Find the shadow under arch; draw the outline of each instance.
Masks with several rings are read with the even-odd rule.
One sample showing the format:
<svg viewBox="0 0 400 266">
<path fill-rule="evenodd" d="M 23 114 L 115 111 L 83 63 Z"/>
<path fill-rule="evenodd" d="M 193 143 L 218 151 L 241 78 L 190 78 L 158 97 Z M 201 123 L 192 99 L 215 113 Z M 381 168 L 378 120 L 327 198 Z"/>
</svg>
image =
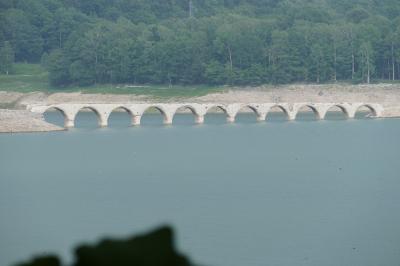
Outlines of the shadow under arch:
<svg viewBox="0 0 400 266">
<path fill-rule="evenodd" d="M 308 121 L 314 121 L 319 120 L 320 115 L 318 111 L 314 106 L 307 104 L 305 104 L 298 109 L 295 119 L 297 120 Z"/>
<path fill-rule="evenodd" d="M 206 124 L 225 124 L 227 120 L 227 111 L 223 105 L 214 105 L 210 107 L 209 107 L 206 112 L 205 115 L 205 120 L 204 120 Z"/>
<path fill-rule="evenodd" d="M 235 118 L 235 121 L 239 123 L 252 123 L 257 122 L 258 115 L 258 111 L 257 110 L 254 106 L 248 105 L 243 105 L 238 111 Z"/>
<path fill-rule="evenodd" d="M 198 116 L 198 114 L 196 110 L 193 106 L 189 105 L 183 105 L 176 109 L 173 118 L 173 124 L 183 125 L 188 124 L 192 125 L 196 123 L 196 119 Z"/>
<path fill-rule="evenodd" d="M 334 105 L 330 106 L 325 115 L 324 119 L 327 120 L 345 120 L 349 118 L 349 115 L 347 109 L 343 106 L 339 104 Z"/>
<path fill-rule="evenodd" d="M 79 109 L 75 115 L 74 121 L 75 123 L 75 127 L 80 128 L 86 128 L 100 127 L 101 120 L 101 116 L 99 112 L 96 108 L 89 106 L 83 106 L 83 107 Z M 95 119 L 92 118 L 96 117 L 95 118 Z"/>
<path fill-rule="evenodd" d="M 120 106 L 115 108 L 111 111 L 107 121 L 109 126 L 111 127 L 115 126 L 119 127 L 128 126 L 128 127 L 132 125 L 132 123 L 133 115 L 131 110 L 123 106 Z"/>
<path fill-rule="evenodd" d="M 356 109 L 355 116 L 356 119 L 364 119 L 368 118 L 369 119 L 375 117 L 373 116 L 377 116 L 377 112 L 375 108 L 372 106 L 368 104 L 362 104 Z"/>
<path fill-rule="evenodd" d="M 165 112 L 162 107 L 155 105 L 151 105 L 146 108 L 142 113 L 141 121 L 141 125 L 148 126 L 157 125 L 163 125 L 165 120 L 167 119 L 167 116 Z"/>
<path fill-rule="evenodd" d="M 65 127 L 65 124 L 68 118 L 65 112 L 62 108 L 56 107 L 49 107 L 43 112 L 43 116 L 46 122 L 62 127 Z"/>
<path fill-rule="evenodd" d="M 277 121 L 275 122 L 289 121 L 289 115 L 287 109 L 281 105 L 278 104 L 273 106 L 268 110 L 266 117 L 266 121 L 270 121 L 272 122 Z"/>
<path fill-rule="evenodd" d="M 67 122 L 68 118 L 67 114 L 65 112 L 62 108 L 53 106 L 52 106 L 48 108 L 43 112 L 43 116 L 46 122 L 53 124 L 60 127 L 65 127 L 65 123 Z"/>
</svg>

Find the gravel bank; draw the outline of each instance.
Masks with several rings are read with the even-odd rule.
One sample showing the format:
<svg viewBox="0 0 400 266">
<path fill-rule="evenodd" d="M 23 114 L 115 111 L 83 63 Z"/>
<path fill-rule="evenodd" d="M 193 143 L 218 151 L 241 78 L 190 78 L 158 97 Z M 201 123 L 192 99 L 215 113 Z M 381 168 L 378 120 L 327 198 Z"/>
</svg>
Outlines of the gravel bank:
<svg viewBox="0 0 400 266">
<path fill-rule="evenodd" d="M 34 114 L 28 111 L 22 110 L 10 110 L 0 109 L 0 133 L 12 133 L 33 132 L 37 132 L 60 131 L 65 129 L 46 122 L 41 114 Z"/>
</svg>

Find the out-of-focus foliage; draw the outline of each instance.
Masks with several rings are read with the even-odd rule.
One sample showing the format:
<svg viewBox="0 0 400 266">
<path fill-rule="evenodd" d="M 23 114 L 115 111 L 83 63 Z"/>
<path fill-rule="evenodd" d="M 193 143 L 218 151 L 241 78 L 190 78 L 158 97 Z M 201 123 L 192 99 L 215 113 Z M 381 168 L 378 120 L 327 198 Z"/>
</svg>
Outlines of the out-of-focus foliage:
<svg viewBox="0 0 400 266">
<path fill-rule="evenodd" d="M 75 254 L 75 261 L 72 266 L 131 266 L 135 265 L 142 266 L 188 266 L 192 265 L 189 259 L 177 252 L 175 246 L 173 232 L 170 227 L 163 227 L 144 235 L 130 238 L 125 240 L 102 240 L 99 244 L 92 246 L 86 245 L 82 245 L 77 248 Z M 61 262 L 56 256 L 50 255 L 49 256 L 36 258 L 29 262 L 20 264 L 17 266 L 61 266 Z"/>
<path fill-rule="evenodd" d="M 326 82 L 341 80 L 356 82 L 369 82 L 373 80 L 400 80 L 400 5 L 399 0 L 178 0 L 0 0 L 0 48 L 10 43 L 17 62 L 44 62 L 50 73 L 49 78 L 53 85 L 61 86 L 70 84 L 87 85 L 106 83 L 199 84 L 222 84 L 253 85 L 265 83 Z"/>
</svg>

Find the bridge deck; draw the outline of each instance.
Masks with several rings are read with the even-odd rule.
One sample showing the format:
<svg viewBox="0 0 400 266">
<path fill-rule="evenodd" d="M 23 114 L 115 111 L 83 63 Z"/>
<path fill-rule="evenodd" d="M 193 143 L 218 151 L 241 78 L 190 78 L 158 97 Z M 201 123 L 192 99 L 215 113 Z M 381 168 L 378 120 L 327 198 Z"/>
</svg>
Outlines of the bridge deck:
<svg viewBox="0 0 400 266">
<path fill-rule="evenodd" d="M 268 113 L 275 107 L 280 108 L 287 116 L 289 120 L 294 120 L 301 109 L 306 107 L 313 111 L 318 119 L 324 119 L 328 111 L 332 108 L 336 107 L 341 109 L 348 118 L 353 118 L 358 110 L 362 107 L 368 108 L 372 113 L 374 117 L 381 117 L 384 109 L 380 104 L 374 103 L 310 103 L 305 102 L 301 103 L 237 103 L 233 104 L 213 103 L 145 103 L 141 104 L 133 103 L 114 103 L 110 104 L 92 103 L 72 103 L 45 105 L 33 105 L 27 106 L 27 109 L 36 113 L 44 113 L 48 110 L 53 108 L 61 111 L 65 119 L 65 127 L 74 127 L 74 121 L 77 114 L 80 110 L 87 108 L 91 109 L 97 114 L 100 126 L 104 127 L 108 125 L 108 118 L 113 111 L 120 108 L 125 109 L 132 117 L 132 125 L 140 125 L 141 118 L 145 111 L 151 108 L 157 108 L 163 115 L 165 124 L 172 124 L 173 118 L 177 111 L 183 109 L 188 109 L 195 115 L 196 123 L 200 124 L 204 122 L 204 117 L 212 108 L 218 108 L 226 114 L 228 122 L 234 122 L 236 116 L 242 108 L 246 107 L 252 109 L 257 116 L 257 121 L 264 121 Z"/>
</svg>

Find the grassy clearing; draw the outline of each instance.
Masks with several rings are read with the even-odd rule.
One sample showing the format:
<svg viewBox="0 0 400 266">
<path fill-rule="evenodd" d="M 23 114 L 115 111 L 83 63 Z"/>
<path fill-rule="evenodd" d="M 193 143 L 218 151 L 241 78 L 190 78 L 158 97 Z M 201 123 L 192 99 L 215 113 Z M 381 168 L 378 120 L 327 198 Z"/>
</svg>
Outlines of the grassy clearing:
<svg viewBox="0 0 400 266">
<path fill-rule="evenodd" d="M 46 91 L 49 89 L 48 78 L 48 74 L 40 65 L 30 64 L 26 64 L 23 63 L 19 64 L 14 64 L 14 74 L 10 75 L 0 75 L 0 90 L 3 91 L 27 92 L 40 91 Z"/>
<path fill-rule="evenodd" d="M 200 85 L 201 86 L 167 86 L 157 85 L 143 86 L 108 84 L 84 87 L 72 86 L 60 88 L 51 87 L 48 81 L 48 73 L 40 65 L 34 64 L 19 63 L 15 65 L 15 73 L 11 75 L 0 75 L 0 91 L 20 92 L 24 93 L 40 91 L 45 93 L 68 92 L 96 93 L 107 94 L 129 94 L 150 96 L 156 98 L 185 98 L 201 96 L 211 93 L 220 92 L 225 89 L 222 87 L 216 87 Z"/>
</svg>

